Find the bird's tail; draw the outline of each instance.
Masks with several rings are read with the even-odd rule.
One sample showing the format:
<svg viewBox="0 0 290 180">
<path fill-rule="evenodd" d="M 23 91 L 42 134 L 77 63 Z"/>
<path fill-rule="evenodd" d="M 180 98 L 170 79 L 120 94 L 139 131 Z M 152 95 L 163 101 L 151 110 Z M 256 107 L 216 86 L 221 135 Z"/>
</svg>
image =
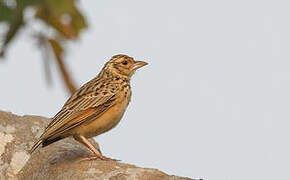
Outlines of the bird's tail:
<svg viewBox="0 0 290 180">
<path fill-rule="evenodd" d="M 31 154 L 42 144 L 43 140 L 41 139 L 37 141 L 33 146 L 29 152 Z"/>
<path fill-rule="evenodd" d="M 45 139 L 39 139 L 33 146 L 29 152 L 30 152 L 31 155 L 39 146 L 40 146 L 44 147 L 49 145 L 62 139 L 64 138 L 60 136 L 56 136 L 58 137 L 54 137 Z"/>
</svg>

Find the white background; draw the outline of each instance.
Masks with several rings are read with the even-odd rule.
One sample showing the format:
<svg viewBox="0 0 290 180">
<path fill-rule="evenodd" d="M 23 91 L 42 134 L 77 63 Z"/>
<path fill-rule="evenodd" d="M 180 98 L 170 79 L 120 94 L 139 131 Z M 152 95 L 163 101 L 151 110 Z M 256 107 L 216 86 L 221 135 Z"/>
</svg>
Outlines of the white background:
<svg viewBox="0 0 290 180">
<path fill-rule="evenodd" d="M 106 0 L 108 1 L 81 1 L 81 7 L 91 25 L 79 42 L 70 46 L 66 58 L 74 78 L 80 85 L 97 75 L 105 62 L 115 54 L 124 53 L 134 57 L 138 60 L 144 60 L 150 63 L 135 74 L 132 80 L 133 93 L 132 100 L 124 117 L 117 128 L 97 138 L 105 155 L 144 167 L 153 167 L 175 175 L 214 180 L 275 179 L 289 179 L 290 148 L 289 144 L 290 106 L 290 20 L 289 1 L 251 0 L 238 1 L 222 0 L 191 0 L 169 1 L 162 0 L 132 1 L 127 0 L 119 1 Z M 52 117 L 61 108 L 67 97 L 55 63 L 52 64 L 53 86 L 47 86 L 43 70 L 43 62 L 34 40 L 27 36 L 31 33 L 27 30 L 23 32 L 10 47 L 6 59 L 0 62 L 0 109 L 23 115 L 30 114 Z"/>
</svg>

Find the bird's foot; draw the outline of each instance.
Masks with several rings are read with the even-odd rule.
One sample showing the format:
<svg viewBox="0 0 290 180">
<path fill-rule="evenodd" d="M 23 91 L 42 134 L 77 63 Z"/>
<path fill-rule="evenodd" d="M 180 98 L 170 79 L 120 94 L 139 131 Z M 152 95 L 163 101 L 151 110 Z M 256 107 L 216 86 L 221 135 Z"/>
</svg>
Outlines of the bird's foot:
<svg viewBox="0 0 290 180">
<path fill-rule="evenodd" d="M 105 161 L 120 161 L 120 160 L 109 158 L 105 156 L 97 154 L 95 154 L 91 153 L 93 154 L 88 154 L 86 158 L 81 159 L 80 161 L 84 161 L 93 160 L 99 159 Z"/>
</svg>

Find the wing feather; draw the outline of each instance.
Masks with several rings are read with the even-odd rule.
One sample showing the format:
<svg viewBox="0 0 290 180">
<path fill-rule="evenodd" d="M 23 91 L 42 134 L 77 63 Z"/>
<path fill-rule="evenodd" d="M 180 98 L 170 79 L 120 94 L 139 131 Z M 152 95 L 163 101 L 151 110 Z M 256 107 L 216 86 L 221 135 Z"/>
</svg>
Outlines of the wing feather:
<svg viewBox="0 0 290 180">
<path fill-rule="evenodd" d="M 66 131 L 75 127 L 84 122 L 86 122 L 90 120 L 95 119 L 101 115 L 112 106 L 115 104 L 115 95 L 113 94 L 109 94 L 101 98 L 97 98 L 98 100 L 97 102 L 93 97 L 89 99 L 85 99 L 83 103 L 82 102 L 78 108 L 71 110 L 65 109 L 60 111 L 64 111 L 60 113 L 62 114 L 62 115 L 55 119 L 53 121 L 47 128 L 43 135 L 42 134 L 41 139 L 45 139 L 49 137 L 54 137 L 59 135 Z M 90 103 L 94 102 L 95 103 L 91 106 L 87 106 L 88 105 L 86 104 L 90 102 Z"/>
<path fill-rule="evenodd" d="M 44 139 L 54 137 L 59 135 L 70 129 L 74 128 L 80 124 L 96 118 L 100 116 L 112 106 L 115 104 L 115 100 L 116 94 L 120 88 L 116 87 L 114 91 L 107 91 L 104 94 L 105 89 L 100 87 L 104 86 L 105 80 L 96 78 L 87 83 L 71 96 L 60 111 L 53 117 L 51 122 L 46 128 L 40 139 Z"/>
</svg>

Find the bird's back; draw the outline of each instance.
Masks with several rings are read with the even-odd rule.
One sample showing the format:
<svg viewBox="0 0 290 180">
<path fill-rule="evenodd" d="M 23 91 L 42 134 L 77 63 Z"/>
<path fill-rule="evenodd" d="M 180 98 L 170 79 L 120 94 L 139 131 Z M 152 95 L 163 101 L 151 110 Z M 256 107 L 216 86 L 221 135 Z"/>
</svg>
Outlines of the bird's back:
<svg viewBox="0 0 290 180">
<path fill-rule="evenodd" d="M 100 75 L 85 84 L 69 98 L 60 111 L 54 116 L 37 143 L 33 147 L 31 151 L 33 152 L 41 143 L 43 147 L 59 140 L 77 133 L 82 133 L 86 136 L 90 137 L 98 135 L 107 131 L 114 127 L 121 119 L 131 97 L 130 85 L 128 80 L 117 77 L 107 77 L 105 78 Z M 102 116 L 106 111 L 110 111 L 106 115 Z"/>
</svg>

